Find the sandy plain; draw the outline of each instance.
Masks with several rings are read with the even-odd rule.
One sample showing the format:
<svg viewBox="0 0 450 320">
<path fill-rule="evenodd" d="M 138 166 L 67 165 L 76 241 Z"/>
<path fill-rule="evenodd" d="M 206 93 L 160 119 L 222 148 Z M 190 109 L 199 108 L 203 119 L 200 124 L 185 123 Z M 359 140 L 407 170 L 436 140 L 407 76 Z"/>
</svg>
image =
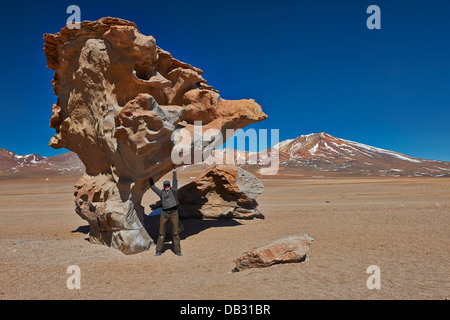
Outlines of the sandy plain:
<svg viewBox="0 0 450 320">
<path fill-rule="evenodd" d="M 154 247 L 144 253 L 127 256 L 116 250 L 87 242 L 89 226 L 74 211 L 73 195 L 75 180 L 53 180 L 0 181 L 0 299 L 203 299 L 207 300 L 226 299 L 287 300 L 304 299 L 450 299 L 450 178 L 327 178 L 317 179 L 293 177 L 288 178 L 264 178 L 265 192 L 258 199 L 260 211 L 266 215 L 266 220 L 233 221 L 183 220 L 185 231 L 181 234 L 183 257 L 174 256 L 169 240 L 163 255 L 155 258 Z M 315 239 L 305 263 L 277 265 L 263 269 L 254 269 L 236 273 L 229 272 L 234 268 L 233 260 L 249 249 L 283 237 L 307 233 Z M 381 290 L 368 290 L 366 283 L 370 275 L 366 271 L 370 265 L 379 266 L 381 273 Z M 81 290 L 69 290 L 66 283 L 69 276 L 66 269 L 72 265 L 79 266 L 81 274 Z M 148 218 L 147 225 L 151 236 L 156 239 L 157 219 Z M 156 196 L 148 191 L 142 203 L 147 207 L 156 200 Z M 186 174 L 180 178 L 181 186 L 190 180 Z"/>
</svg>

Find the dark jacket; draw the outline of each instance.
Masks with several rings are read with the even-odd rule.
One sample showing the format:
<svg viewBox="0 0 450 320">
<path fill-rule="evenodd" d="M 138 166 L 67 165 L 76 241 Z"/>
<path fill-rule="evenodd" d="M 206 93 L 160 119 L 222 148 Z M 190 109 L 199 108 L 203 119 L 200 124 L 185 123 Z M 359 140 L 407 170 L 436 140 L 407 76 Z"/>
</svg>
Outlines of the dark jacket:
<svg viewBox="0 0 450 320">
<path fill-rule="evenodd" d="M 177 196 L 178 189 L 178 185 L 176 171 L 175 169 L 173 172 L 173 182 L 172 186 L 168 191 L 162 190 L 156 187 L 153 181 L 153 179 L 150 179 L 150 186 L 153 191 L 161 198 L 162 206 L 164 210 L 170 209 L 176 207 L 179 203 Z"/>
</svg>

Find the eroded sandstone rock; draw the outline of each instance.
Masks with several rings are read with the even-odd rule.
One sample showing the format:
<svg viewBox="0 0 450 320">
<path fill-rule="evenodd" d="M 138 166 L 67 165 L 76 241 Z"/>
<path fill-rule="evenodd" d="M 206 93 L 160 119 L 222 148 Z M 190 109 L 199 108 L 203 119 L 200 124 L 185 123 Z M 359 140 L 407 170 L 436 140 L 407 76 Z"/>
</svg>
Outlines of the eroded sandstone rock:
<svg viewBox="0 0 450 320">
<path fill-rule="evenodd" d="M 241 219 L 250 219 L 257 218 L 264 219 L 264 215 L 258 210 L 256 199 L 264 190 L 264 185 L 259 179 L 249 172 L 239 167 L 231 165 L 218 165 L 210 169 L 190 183 L 179 189 L 178 194 L 178 198 L 180 203 L 179 210 L 180 216 L 184 218 L 188 217 L 192 217 L 212 219 L 228 218 Z M 152 210 L 160 206 L 160 202 L 152 205 Z"/>
<path fill-rule="evenodd" d="M 56 149 L 65 148 L 77 153 L 86 168 L 86 173 L 76 185 L 76 212 L 90 224 L 90 238 L 92 242 L 108 245 L 127 253 L 136 253 L 147 249 L 153 243 L 141 224 L 144 210 L 141 204 L 142 197 L 149 187 L 148 178 L 152 176 L 156 182 L 172 168 L 171 154 L 173 147 L 172 132 L 183 128 L 193 134 L 195 121 L 203 121 L 202 133 L 209 129 L 218 129 L 225 135 L 225 129 L 238 129 L 267 118 L 259 105 L 252 100 L 229 101 L 221 98 L 218 92 L 208 85 L 202 76 L 202 70 L 173 58 L 170 53 L 158 47 L 153 37 L 142 35 L 133 22 L 115 18 L 103 18 L 97 21 L 82 21 L 80 29 L 63 28 L 58 34 L 44 34 L 44 49 L 47 59 L 47 66 L 56 72 L 52 84 L 58 99 L 54 105 L 50 125 L 57 132 L 48 145 Z M 211 147 L 212 141 L 204 141 L 202 148 Z"/>
<path fill-rule="evenodd" d="M 236 266 L 234 270 L 235 272 L 245 270 L 245 269 L 269 267 L 275 264 L 299 262 L 306 260 L 306 255 L 309 251 L 314 240 L 308 235 L 302 235 L 300 236 L 294 236 L 281 239 L 273 242 L 261 247 L 253 249 L 245 253 L 240 257 L 234 260 Z"/>
</svg>

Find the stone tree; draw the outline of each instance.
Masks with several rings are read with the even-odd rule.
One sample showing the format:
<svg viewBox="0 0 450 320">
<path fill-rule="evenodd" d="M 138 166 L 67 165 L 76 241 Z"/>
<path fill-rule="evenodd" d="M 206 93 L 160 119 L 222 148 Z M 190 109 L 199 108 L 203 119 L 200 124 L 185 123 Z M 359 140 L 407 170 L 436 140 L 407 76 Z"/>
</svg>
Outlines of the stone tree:
<svg viewBox="0 0 450 320">
<path fill-rule="evenodd" d="M 228 129 L 238 129 L 267 118 L 258 104 L 252 100 L 229 101 L 221 98 L 218 91 L 207 85 L 200 69 L 173 58 L 171 54 L 158 47 L 154 38 L 140 33 L 134 23 L 120 19 L 107 17 L 99 20 L 82 22 L 80 29 L 63 28 L 57 34 L 44 34 L 44 50 L 49 68 L 55 71 L 52 83 L 57 98 L 49 125 L 57 131 L 48 145 L 56 149 L 65 148 L 76 153 L 86 167 L 86 172 L 76 185 L 75 200 L 77 214 L 90 223 L 89 241 L 117 248 L 127 255 L 147 250 L 153 243 L 143 226 L 144 209 L 141 204 L 142 197 L 149 187 L 148 178 L 153 177 L 155 182 L 172 169 L 171 153 L 174 147 L 172 136 L 178 129 L 184 129 L 194 134 L 194 121 L 202 121 L 202 130 L 215 129 L 223 133 Z M 200 148 L 209 148 L 212 141 L 204 141 Z"/>
</svg>

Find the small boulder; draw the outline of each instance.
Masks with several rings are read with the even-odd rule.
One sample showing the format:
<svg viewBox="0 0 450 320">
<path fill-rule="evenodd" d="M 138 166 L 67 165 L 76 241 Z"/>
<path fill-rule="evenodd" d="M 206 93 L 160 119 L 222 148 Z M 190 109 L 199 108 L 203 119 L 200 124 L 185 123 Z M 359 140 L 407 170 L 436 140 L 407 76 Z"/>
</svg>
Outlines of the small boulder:
<svg viewBox="0 0 450 320">
<path fill-rule="evenodd" d="M 245 253 L 239 258 L 234 260 L 236 266 L 233 271 L 236 272 L 252 268 L 262 268 L 271 266 L 275 264 L 301 262 L 306 260 L 306 255 L 309 251 L 314 239 L 307 235 L 302 235 L 300 236 L 292 236 L 275 241 L 261 247 L 253 249 Z"/>
</svg>

